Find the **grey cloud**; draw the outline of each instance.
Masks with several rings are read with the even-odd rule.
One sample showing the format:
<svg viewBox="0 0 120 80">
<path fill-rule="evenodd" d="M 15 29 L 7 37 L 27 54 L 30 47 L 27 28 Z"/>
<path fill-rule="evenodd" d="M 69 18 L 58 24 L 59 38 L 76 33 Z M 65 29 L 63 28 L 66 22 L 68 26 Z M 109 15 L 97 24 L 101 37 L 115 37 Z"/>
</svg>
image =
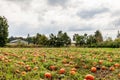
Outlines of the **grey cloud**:
<svg viewBox="0 0 120 80">
<path fill-rule="evenodd" d="M 5 0 L 7 1 L 17 3 L 28 3 L 32 1 L 33 0 Z"/>
<path fill-rule="evenodd" d="M 32 33 L 33 30 L 30 28 L 28 27 L 31 25 L 24 23 L 23 24 L 19 24 L 21 25 L 15 27 L 15 26 L 12 27 L 11 25 L 9 28 L 10 35 L 8 36 L 13 36 L 14 33 L 14 36 L 25 36 L 26 34 L 26 37 L 28 33 Z"/>
<path fill-rule="evenodd" d="M 112 22 L 112 25 L 115 25 L 115 27 L 120 27 L 120 18 L 117 19 Z"/>
<path fill-rule="evenodd" d="M 118 11 L 112 12 L 111 18 L 112 17 L 120 17 L 120 10 Z"/>
<path fill-rule="evenodd" d="M 98 8 L 94 9 L 88 10 L 83 10 L 77 13 L 78 16 L 85 19 L 93 18 L 95 15 L 100 14 L 106 12 L 108 12 L 110 10 L 107 8 L 96 9 Z"/>
<path fill-rule="evenodd" d="M 47 3 L 54 6 L 55 5 L 60 5 L 64 6 L 68 1 L 69 0 L 46 0 L 49 2 Z"/>
<path fill-rule="evenodd" d="M 103 29 L 106 30 L 116 30 L 116 28 L 106 28 L 108 29 Z"/>
<path fill-rule="evenodd" d="M 90 26 L 83 26 L 79 27 L 71 26 L 73 27 L 69 27 L 68 31 L 75 31 L 73 32 L 78 31 L 89 31 L 94 30 L 94 28 Z"/>
<path fill-rule="evenodd" d="M 22 10 L 27 10 L 30 6 L 30 5 L 33 0 L 5 0 L 7 1 L 15 4 L 21 7 Z"/>
<path fill-rule="evenodd" d="M 119 30 L 120 28 L 120 18 L 119 18 L 117 19 L 116 19 L 112 21 L 107 25 L 102 28 L 105 30 Z"/>
<path fill-rule="evenodd" d="M 37 28 L 31 27 L 31 25 L 26 23 L 20 25 L 16 27 L 14 27 L 14 28 L 10 26 L 9 29 L 11 35 L 8 36 L 14 36 L 12 35 L 17 36 L 22 36 L 26 37 L 28 35 L 26 34 L 35 35 L 36 33 L 45 34 L 46 35 L 52 33 L 56 34 L 59 30 L 58 28 L 59 26 L 54 25 L 50 24 L 45 26 L 41 26 Z M 11 32 L 12 32 L 12 33 L 11 34 Z"/>
<path fill-rule="evenodd" d="M 110 29 L 112 30 L 117 29 L 115 30 L 120 29 L 120 14 L 119 12 L 115 12 L 116 10 L 112 10 L 112 7 L 109 8 L 97 5 L 99 6 L 99 8 L 94 4 L 93 8 L 90 8 L 91 4 L 89 1 L 93 3 L 95 1 L 86 0 L 84 6 L 84 0 L 83 0 L 83 4 L 78 2 L 80 1 L 82 2 L 82 0 L 44 0 L 0 0 L 0 4 L 4 4 L 2 5 L 1 6 L 1 13 L 7 17 L 10 22 L 12 22 L 12 23 L 9 28 L 10 35 L 15 36 L 27 36 L 28 33 L 32 35 L 34 34 L 34 36 L 37 32 L 41 34 L 45 34 L 56 33 L 60 30 L 69 32 L 70 33 L 74 33 L 78 31 L 83 32 L 91 31 L 89 32 L 91 32 L 99 28 L 105 30 L 106 28 L 107 30 Z M 96 22 L 99 18 L 94 19 L 95 16 L 106 12 L 109 13 L 113 12 L 115 16 L 108 16 L 110 15 L 104 16 L 104 20 L 100 22 Z M 17 13 L 12 14 L 14 11 L 18 11 L 16 10 L 20 8 L 21 8 L 19 14 Z M 114 28 L 110 26 L 113 24 L 115 24 L 117 28 Z M 113 5 L 113 8 L 118 10 L 119 10 L 119 5 L 118 8 Z M 56 13 L 61 13 L 59 14 L 54 14 L 57 16 L 52 15 L 55 13 L 51 13 L 51 11 L 55 12 Z M 56 7 L 63 7 L 64 9 L 63 11 L 61 8 L 58 10 L 57 10 L 58 8 Z M 8 5 L 10 4 L 9 8 L 3 5 Z M 80 25 L 80 22 L 83 22 L 84 25 Z M 62 16 L 64 20 L 62 22 L 61 18 Z M 104 1 L 100 3 L 104 5 Z M 23 17 L 25 17 L 25 20 L 23 20 Z M 106 20 L 105 24 L 103 21 Z M 79 10 L 77 13 L 76 15 L 76 12 L 78 10 Z M 50 15 L 49 16 L 49 12 L 50 10 Z M 87 25 L 87 23 L 89 24 L 91 25 Z M 87 7 L 88 9 L 85 8 Z M 80 19 L 78 18 L 81 17 Z M 112 4 L 110 5 L 112 6 Z M 109 7 L 108 5 L 107 7 Z M 13 11 L 12 9 L 13 7 Z M 74 14 L 75 12 L 75 16 Z M 10 15 L 11 13 L 12 15 Z M 33 21 L 32 19 L 33 17 Z M 117 19 L 118 17 L 119 19 Z M 113 33 L 112 31 L 111 33 Z M 118 2 L 119 4 L 119 1 Z M 42 2 L 44 3 L 41 3 Z M 53 8 L 54 7 L 56 8 Z M 65 8 L 66 7 L 68 8 Z M 29 11 L 26 11 L 27 10 Z M 110 11 L 111 10 L 113 11 Z M 19 18 L 21 19 L 18 19 Z M 115 19 L 117 20 L 114 20 Z M 111 21 L 112 20 L 114 21 Z M 85 21 L 87 22 L 84 22 Z M 34 25 L 35 24 L 37 25 Z M 103 28 L 104 26 L 104 29 Z"/>
<path fill-rule="evenodd" d="M 49 23 L 54 24 L 58 23 L 57 22 L 53 20 Z"/>
<path fill-rule="evenodd" d="M 116 28 L 112 26 L 113 27 L 108 26 L 110 27 L 103 28 L 103 30 L 116 30 Z"/>
</svg>

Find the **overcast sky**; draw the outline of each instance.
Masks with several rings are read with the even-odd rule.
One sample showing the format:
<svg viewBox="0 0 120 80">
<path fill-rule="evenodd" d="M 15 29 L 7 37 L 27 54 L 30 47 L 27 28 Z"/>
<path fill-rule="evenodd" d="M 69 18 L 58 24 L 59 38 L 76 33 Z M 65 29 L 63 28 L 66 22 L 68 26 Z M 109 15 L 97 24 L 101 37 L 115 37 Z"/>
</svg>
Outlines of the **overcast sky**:
<svg viewBox="0 0 120 80">
<path fill-rule="evenodd" d="M 56 33 L 60 30 L 62 30 L 63 32 L 67 32 L 71 37 L 74 33 L 83 34 L 85 33 L 90 34 L 94 34 L 95 31 L 99 29 L 102 33 L 104 37 L 109 36 L 113 38 L 115 38 L 117 34 L 117 31 L 120 30 L 120 0 L 0 0 L 0 16 L 4 16 L 8 19 L 9 27 L 9 36 L 22 36 L 26 37 L 29 32 L 30 35 L 34 35 L 37 33 L 45 34 L 47 35 L 51 33 Z"/>
</svg>

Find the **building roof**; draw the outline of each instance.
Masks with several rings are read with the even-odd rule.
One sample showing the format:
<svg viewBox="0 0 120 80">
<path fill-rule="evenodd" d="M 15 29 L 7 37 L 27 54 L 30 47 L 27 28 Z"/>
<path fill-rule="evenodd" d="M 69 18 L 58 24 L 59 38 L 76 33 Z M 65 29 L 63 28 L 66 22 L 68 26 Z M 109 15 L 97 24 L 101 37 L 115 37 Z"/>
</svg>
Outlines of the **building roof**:
<svg viewBox="0 0 120 80">
<path fill-rule="evenodd" d="M 29 43 L 27 41 L 19 39 L 14 40 L 10 41 L 10 43 L 20 43 L 18 42 L 22 43 L 26 43 L 24 44 Z"/>
</svg>

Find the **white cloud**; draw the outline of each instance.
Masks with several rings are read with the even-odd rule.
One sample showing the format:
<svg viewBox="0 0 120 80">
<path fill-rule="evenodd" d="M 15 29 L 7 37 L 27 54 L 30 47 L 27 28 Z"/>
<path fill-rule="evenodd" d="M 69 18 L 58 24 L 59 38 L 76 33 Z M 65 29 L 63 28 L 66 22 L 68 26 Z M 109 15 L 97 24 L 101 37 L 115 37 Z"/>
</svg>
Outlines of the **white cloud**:
<svg viewBox="0 0 120 80">
<path fill-rule="evenodd" d="M 118 0 L 102 0 L 104 1 L 98 0 L 0 0 L 0 6 L 1 4 L 0 11 L 0 16 L 5 16 L 8 20 L 10 26 L 9 29 L 10 36 L 25 36 L 29 33 L 32 35 L 38 32 L 44 34 L 56 33 L 58 30 L 62 30 L 68 32 L 69 35 L 71 36 L 75 33 L 85 34 L 83 33 L 93 34 L 95 30 L 99 29 L 102 30 L 104 37 L 108 34 L 112 37 L 115 38 L 116 36 L 117 30 L 120 30 L 120 4 L 119 6 L 120 1 Z M 115 24 L 115 28 L 114 26 Z"/>
</svg>

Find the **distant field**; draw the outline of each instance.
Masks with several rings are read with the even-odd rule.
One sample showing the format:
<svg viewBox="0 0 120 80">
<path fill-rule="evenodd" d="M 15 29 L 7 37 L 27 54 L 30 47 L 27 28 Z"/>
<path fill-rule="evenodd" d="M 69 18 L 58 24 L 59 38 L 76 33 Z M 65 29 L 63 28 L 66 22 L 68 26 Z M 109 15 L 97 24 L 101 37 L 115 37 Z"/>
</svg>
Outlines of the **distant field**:
<svg viewBox="0 0 120 80">
<path fill-rule="evenodd" d="M 0 80 L 84 80 L 84 79 L 87 74 L 90 74 L 94 76 L 95 78 L 95 80 L 120 80 L 120 48 L 0 48 Z M 49 73 L 51 74 L 49 77 L 45 75 L 45 73 Z M 60 71 L 61 67 L 64 71 L 62 72 Z"/>
</svg>

